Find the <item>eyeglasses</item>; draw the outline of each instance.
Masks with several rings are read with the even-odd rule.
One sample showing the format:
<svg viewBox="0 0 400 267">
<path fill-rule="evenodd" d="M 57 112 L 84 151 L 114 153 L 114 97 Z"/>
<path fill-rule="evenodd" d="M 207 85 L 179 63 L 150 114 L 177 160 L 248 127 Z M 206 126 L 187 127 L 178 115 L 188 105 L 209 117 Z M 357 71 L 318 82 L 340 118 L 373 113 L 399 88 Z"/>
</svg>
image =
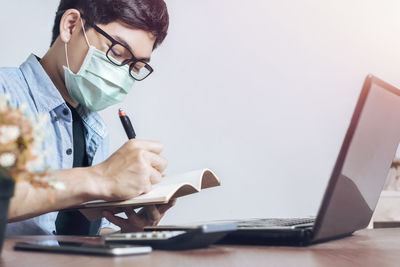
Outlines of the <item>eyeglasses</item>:
<svg viewBox="0 0 400 267">
<path fill-rule="evenodd" d="M 111 40 L 111 45 L 106 53 L 108 60 L 115 65 L 120 66 L 129 65 L 129 73 L 132 78 L 138 81 L 141 81 L 148 77 L 153 71 L 152 67 L 144 61 L 136 58 L 130 50 L 130 49 L 113 38 L 108 34 L 96 25 L 86 20 L 86 23 L 95 29 L 99 33 L 106 37 L 110 42 Z"/>
</svg>

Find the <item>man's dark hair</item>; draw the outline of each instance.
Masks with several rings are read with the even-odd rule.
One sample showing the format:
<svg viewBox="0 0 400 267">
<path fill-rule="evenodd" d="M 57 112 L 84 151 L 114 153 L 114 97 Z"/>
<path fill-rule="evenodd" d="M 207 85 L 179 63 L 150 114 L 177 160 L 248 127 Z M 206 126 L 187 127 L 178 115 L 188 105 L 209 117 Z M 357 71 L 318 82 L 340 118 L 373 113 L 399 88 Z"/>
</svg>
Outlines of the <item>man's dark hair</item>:
<svg viewBox="0 0 400 267">
<path fill-rule="evenodd" d="M 85 19 L 95 24 L 107 24 L 119 20 L 127 24 L 152 33 L 156 39 L 154 46 L 155 49 L 166 37 L 169 24 L 169 17 L 166 5 L 163 0 L 61 0 L 57 11 L 53 28 L 51 46 L 53 44 L 59 35 L 59 25 L 64 11 L 73 8 L 78 10 L 83 14 Z M 84 27 L 90 28 L 89 24 Z"/>
</svg>

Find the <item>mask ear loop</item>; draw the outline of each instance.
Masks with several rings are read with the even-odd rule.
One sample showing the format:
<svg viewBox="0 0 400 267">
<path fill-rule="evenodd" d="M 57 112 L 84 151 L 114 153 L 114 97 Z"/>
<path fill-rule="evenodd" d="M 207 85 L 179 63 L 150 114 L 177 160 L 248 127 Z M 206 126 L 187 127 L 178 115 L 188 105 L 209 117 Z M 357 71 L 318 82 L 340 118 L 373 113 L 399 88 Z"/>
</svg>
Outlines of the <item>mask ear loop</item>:
<svg viewBox="0 0 400 267">
<path fill-rule="evenodd" d="M 83 22 L 82 17 L 80 20 L 81 22 L 83 33 L 86 41 L 90 49 L 90 44 L 87 37 L 85 28 Z M 68 69 L 70 69 L 68 57 L 68 45 L 66 41 L 65 45 L 65 49 L 66 61 Z"/>
<path fill-rule="evenodd" d="M 84 35 L 86 41 L 90 49 L 90 44 L 87 37 L 85 28 L 83 22 L 82 18 L 81 17 L 81 22 L 82 28 Z"/>
<path fill-rule="evenodd" d="M 66 61 L 68 69 L 70 69 L 68 57 L 68 45 L 66 41 L 65 45 L 65 49 Z"/>
</svg>

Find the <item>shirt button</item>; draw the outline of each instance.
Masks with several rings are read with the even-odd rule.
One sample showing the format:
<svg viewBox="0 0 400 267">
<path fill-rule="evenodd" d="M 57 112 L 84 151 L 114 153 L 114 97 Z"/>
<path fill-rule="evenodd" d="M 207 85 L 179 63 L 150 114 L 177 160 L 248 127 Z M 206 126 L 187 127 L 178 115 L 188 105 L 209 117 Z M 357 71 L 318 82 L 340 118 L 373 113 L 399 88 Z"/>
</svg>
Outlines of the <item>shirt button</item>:
<svg viewBox="0 0 400 267">
<path fill-rule="evenodd" d="M 72 149 L 70 148 L 66 150 L 66 154 L 69 155 L 73 154 L 72 153 Z"/>
<path fill-rule="evenodd" d="M 58 121 L 59 119 L 58 115 L 57 117 L 56 115 L 54 118 L 54 121 Z"/>
<path fill-rule="evenodd" d="M 68 109 L 64 108 L 66 109 L 63 109 L 62 113 L 63 113 L 66 117 L 69 113 Z"/>
</svg>

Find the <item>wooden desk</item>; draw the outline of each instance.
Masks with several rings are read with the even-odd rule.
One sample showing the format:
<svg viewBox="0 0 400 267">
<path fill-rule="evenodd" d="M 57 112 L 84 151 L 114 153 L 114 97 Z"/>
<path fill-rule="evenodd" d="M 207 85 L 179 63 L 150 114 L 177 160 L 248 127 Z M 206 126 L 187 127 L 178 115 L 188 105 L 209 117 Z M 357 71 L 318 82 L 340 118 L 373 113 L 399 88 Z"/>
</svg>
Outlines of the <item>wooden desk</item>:
<svg viewBox="0 0 400 267">
<path fill-rule="evenodd" d="M 186 267 L 205 266 L 211 267 L 218 266 L 297 266 L 338 266 L 400 266 L 400 227 L 392 229 L 376 229 L 362 230 L 347 238 L 307 247 L 232 246 L 215 246 L 205 249 L 173 252 L 163 251 L 154 251 L 149 255 L 114 257 L 74 255 L 32 252 L 14 251 L 12 247 L 15 241 L 38 239 L 44 240 L 57 238 L 53 236 L 27 237 L 19 237 L 6 240 L 0 260 L 0 266 L 27 266 L 31 267 L 38 266 L 72 266 L 76 267 L 126 266 L 182 266 Z M 57 237 L 58 240 L 76 240 L 80 238 Z M 95 238 L 92 242 L 99 242 Z"/>
</svg>

